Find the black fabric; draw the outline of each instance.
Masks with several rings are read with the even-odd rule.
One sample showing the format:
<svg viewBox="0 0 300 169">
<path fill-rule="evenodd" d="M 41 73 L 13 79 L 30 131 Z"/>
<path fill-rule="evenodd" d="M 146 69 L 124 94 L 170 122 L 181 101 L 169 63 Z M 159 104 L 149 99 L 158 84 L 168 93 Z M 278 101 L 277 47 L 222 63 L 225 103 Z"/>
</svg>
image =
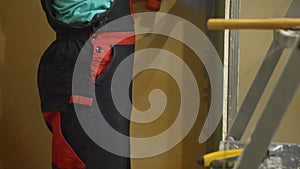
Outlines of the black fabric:
<svg viewBox="0 0 300 169">
<path fill-rule="evenodd" d="M 41 0 L 42 4 L 47 16 L 48 21 L 57 34 L 57 38 L 44 53 L 41 59 L 38 72 L 38 83 L 41 102 L 42 110 L 43 112 L 56 111 L 57 107 L 61 107 L 67 102 L 72 91 L 72 79 L 74 66 L 77 60 L 79 53 L 84 45 L 86 46 L 85 52 L 89 52 L 86 57 L 86 63 L 90 63 L 92 58 L 93 47 L 89 41 L 90 35 L 98 30 L 112 32 L 134 31 L 133 22 L 131 17 L 126 17 L 126 19 L 116 23 L 120 25 L 114 25 L 109 27 L 109 30 L 104 29 L 100 29 L 105 25 L 123 16 L 130 15 L 130 9 L 129 0 L 115 0 L 110 9 L 104 13 L 95 16 L 91 22 L 87 23 L 79 23 L 74 25 L 66 24 L 56 19 L 54 16 L 51 4 L 51 0 Z M 60 69 L 53 73 L 49 73 L 49 69 L 54 69 L 56 68 Z M 59 74 L 59 76 L 55 76 L 54 74 Z M 127 50 L 132 50 L 131 48 Z"/>
<path fill-rule="evenodd" d="M 87 167 L 87 169 L 130 169 L 130 158 L 115 155 L 103 149 L 94 143 L 84 131 L 78 120 L 74 109 L 74 105 L 69 103 L 70 96 L 72 95 L 72 79 L 75 64 L 83 47 L 85 48 L 85 60 L 87 68 L 91 62 L 94 48 L 90 40 L 90 35 L 106 24 L 123 16 L 130 15 L 130 9 L 129 0 L 115 0 L 110 9 L 106 12 L 95 16 L 91 22 L 87 23 L 66 24 L 56 19 L 52 8 L 52 0 L 41 0 L 42 5 L 47 17 L 49 23 L 56 33 L 56 39 L 47 49 L 41 58 L 38 73 L 38 84 L 42 110 L 44 112 L 52 112 L 61 111 L 61 122 L 62 132 L 64 137 L 68 143 Z M 117 130 L 125 135 L 129 135 L 129 129 L 130 121 L 122 116 L 117 110 L 113 104 L 110 89 L 112 74 L 120 63 L 128 56 L 134 52 L 134 45 L 115 45 L 113 48 L 113 58 L 110 64 L 100 76 L 97 80 L 95 88 L 92 85 L 90 90 L 82 90 L 82 93 L 76 93 L 86 96 L 93 94 L 88 92 L 96 92 L 96 100 L 103 115 L 110 125 Z M 124 24 L 117 25 L 100 31 L 119 32 L 130 32 L 134 31 L 132 18 L 128 17 Z M 131 76 L 133 60 L 131 59 L 128 69 L 128 77 Z M 90 112 L 94 107 L 82 106 L 82 111 Z M 125 111 L 130 115 L 131 107 L 128 107 Z M 52 164 L 52 169 L 58 169 L 56 164 Z M 131 97 L 131 85 L 129 91 Z M 130 145 L 121 145 L 125 147 Z"/>
<path fill-rule="evenodd" d="M 122 157 L 111 153 L 103 149 L 93 142 L 84 131 L 81 126 L 74 111 L 74 106 L 70 104 L 64 107 L 61 111 L 61 115 L 62 131 L 65 139 L 84 163 L 88 169 L 130 169 L 130 159 L 126 157 Z M 111 111 L 102 111 L 103 115 L 106 117 L 110 116 L 108 120 L 109 124 L 114 121 L 118 121 L 120 123 L 116 126 L 119 127 L 128 134 L 129 125 L 129 121 L 125 119 L 115 112 L 110 110 Z M 83 106 L 76 111 L 83 111 L 88 114 L 94 109 L 92 108 L 88 108 Z M 121 145 L 124 146 L 130 146 L 128 145 Z"/>
<path fill-rule="evenodd" d="M 53 163 L 52 165 L 52 169 L 58 169 Z"/>
<path fill-rule="evenodd" d="M 132 54 L 131 52 L 135 49 L 133 45 L 115 45 L 113 48 L 113 58 L 110 65 L 108 65 L 107 69 L 100 75 L 96 81 L 96 85 L 95 90 L 98 104 L 101 112 L 110 112 L 108 113 L 103 113 L 104 117 L 114 129 L 123 134 L 129 136 L 129 131 L 128 129 L 129 125 L 129 121 L 124 117 L 120 113 L 115 106 L 113 100 L 111 90 L 112 77 L 116 69 L 121 62 L 128 56 Z M 122 98 L 122 105 L 127 105 L 122 108 L 123 113 L 128 116 L 130 116 L 131 110 L 131 102 L 126 98 Z M 128 72 L 123 72 L 122 77 L 125 81 L 132 77 L 132 71 L 126 71 Z M 124 66 L 127 68 L 133 67 L 133 59 L 129 58 L 129 62 Z M 121 85 L 118 89 L 113 90 L 124 90 Z M 131 92 L 131 86 L 129 86 L 129 92 Z"/>
</svg>

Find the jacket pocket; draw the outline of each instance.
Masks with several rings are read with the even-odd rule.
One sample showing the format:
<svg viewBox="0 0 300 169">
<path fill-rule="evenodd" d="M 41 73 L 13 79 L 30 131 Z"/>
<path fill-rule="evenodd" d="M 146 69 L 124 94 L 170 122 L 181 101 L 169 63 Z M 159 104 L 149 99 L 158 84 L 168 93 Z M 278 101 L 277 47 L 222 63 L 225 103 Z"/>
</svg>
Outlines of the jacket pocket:
<svg viewBox="0 0 300 169">
<path fill-rule="evenodd" d="M 95 84 L 98 85 L 103 85 L 110 84 L 113 77 L 114 73 L 123 60 L 130 56 L 134 51 L 134 45 L 130 45 L 114 45 L 110 48 L 112 48 L 112 58 L 110 62 L 107 65 L 104 70 L 97 78 Z M 124 66 L 126 66 L 125 71 L 128 71 L 131 75 L 133 64 L 133 57 L 131 57 L 129 62 L 126 63 L 131 63 Z"/>
</svg>

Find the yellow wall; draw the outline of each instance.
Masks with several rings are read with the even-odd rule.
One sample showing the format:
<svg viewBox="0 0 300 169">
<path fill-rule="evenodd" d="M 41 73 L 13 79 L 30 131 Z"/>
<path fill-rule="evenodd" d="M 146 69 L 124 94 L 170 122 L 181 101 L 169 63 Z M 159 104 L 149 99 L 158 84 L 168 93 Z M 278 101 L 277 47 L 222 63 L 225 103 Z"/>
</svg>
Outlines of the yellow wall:
<svg viewBox="0 0 300 169">
<path fill-rule="evenodd" d="M 39 103 L 36 78 L 38 63 L 41 55 L 48 46 L 55 38 L 54 33 L 47 23 L 39 1 L 28 1 L 0 0 L 0 63 L 1 67 L 0 86 L 0 121 L 0 169 L 50 169 L 51 153 L 51 136 L 43 121 L 39 106 Z M 138 37 L 137 49 L 142 49 L 146 47 L 161 47 L 173 52 L 189 64 L 193 72 L 202 72 L 197 74 L 197 79 L 201 96 L 201 103 L 200 114 L 195 125 L 190 133 L 184 140 L 184 141 L 171 150 L 165 153 L 155 157 L 143 159 L 134 159 L 132 163 L 133 168 L 154 168 L 159 169 L 200 168 L 195 162 L 206 150 L 211 143 L 199 144 L 197 142 L 201 127 L 204 121 L 204 116 L 208 109 L 207 102 L 210 100 L 204 100 L 204 91 L 208 86 L 208 80 L 205 76 L 205 71 L 200 61 L 196 59 L 195 54 L 182 44 L 175 40 L 169 38 L 153 35 L 146 37 L 142 36 Z M 133 124 L 131 129 L 134 136 L 150 136 L 164 130 L 171 125 L 178 111 L 180 99 L 177 86 L 174 83 L 173 79 L 168 75 L 158 71 L 146 71 L 136 77 L 134 84 L 134 101 L 138 108 L 142 109 L 147 108 L 148 104 L 147 99 L 149 91 L 155 88 L 160 88 L 164 90 L 168 99 L 168 105 L 162 117 L 153 123 L 145 125 Z M 199 27 L 203 29 L 205 21 L 200 17 L 205 16 L 206 9 L 202 1 L 194 0 L 187 1 L 183 0 L 171 0 L 163 2 L 162 11 L 178 15 L 187 19 Z M 144 5 L 142 2 L 134 4 L 135 12 L 144 11 Z"/>
<path fill-rule="evenodd" d="M 2 20 L 1 20 L 2 18 L 0 17 L 0 72 L 2 71 L 1 67 L 2 67 L 4 55 L 5 41 L 3 32 L 2 27 Z M 0 80 L 0 118 L 1 120 L 2 112 L 2 99 L 1 95 L 2 91 L 2 83 Z M 0 143 L 0 169 L 3 169 L 2 154 L 2 147 Z"/>
<path fill-rule="evenodd" d="M 155 157 L 140 159 L 133 159 L 132 164 L 133 168 L 147 168 L 165 169 L 170 168 L 174 169 L 189 168 L 201 168 L 196 164 L 196 159 L 206 152 L 209 143 L 207 143 L 200 145 L 197 141 L 202 126 L 204 122 L 204 118 L 208 108 L 208 101 L 204 99 L 204 89 L 209 88 L 208 83 L 208 79 L 205 78 L 205 71 L 201 62 L 196 59 L 196 55 L 183 44 L 173 39 L 157 35 L 142 35 L 137 37 L 137 42 L 136 49 L 138 50 L 146 48 L 161 48 L 172 52 L 185 61 L 196 75 L 196 79 L 198 83 L 201 97 L 201 107 L 199 111 L 199 115 L 195 125 L 192 130 L 184 140 L 174 148 L 165 153 Z M 153 71 L 146 71 L 135 78 L 134 85 L 134 104 L 140 109 L 144 110 L 150 107 L 147 103 L 148 94 L 152 89 L 159 88 L 163 90 L 167 96 L 168 103 L 163 115 L 157 120 L 149 124 L 144 125 L 133 123 L 131 131 L 132 135 L 138 137 L 147 137 L 152 136 L 167 129 L 174 121 L 179 111 L 180 98 L 178 88 L 174 83 L 176 84 L 176 82 L 163 72 Z M 163 1 L 162 12 L 167 12 L 184 18 L 191 22 L 203 30 L 205 29 L 205 20 L 201 17 L 205 16 L 206 10 L 203 1 L 191 0 L 192 1 L 177 0 L 172 7 L 174 1 L 170 0 L 171 1 Z M 134 4 L 135 11 L 140 12 L 144 11 L 144 2 Z M 184 76 L 180 78 L 184 81 Z M 161 62 L 163 65 L 164 61 Z"/>
<path fill-rule="evenodd" d="M 0 33 L 1 41 L 1 50 L 0 54 L 3 56 L 1 67 L 2 107 L 2 114 L 0 120 L 0 125 L 2 157 L 1 160 L 5 169 L 12 169 L 29 168 L 35 169 L 46 168 L 50 168 L 49 163 L 51 156 L 50 151 L 51 141 L 50 134 L 44 124 L 40 110 L 36 82 L 37 67 L 39 59 L 44 50 L 54 38 L 54 34 L 50 29 L 46 22 L 38 0 L 34 1 L 1 1 L 0 2 L 1 29 Z M 3 44 L 3 38 L 5 43 Z"/>
<path fill-rule="evenodd" d="M 266 52 L 268 47 L 272 40 L 273 36 L 273 31 L 247 30 L 242 30 L 240 34 L 241 34 L 241 53 L 240 68 L 239 105 L 244 98 L 247 91 Z M 283 17 L 286 10 L 289 4 L 290 0 L 277 0 L 276 2 L 272 0 L 241 0 L 241 18 L 260 18 L 279 17 Z M 300 112 L 299 114 L 300 106 L 299 102 L 300 98 L 300 94 L 299 90 L 298 90 L 289 109 L 282 122 L 274 137 L 274 141 L 279 142 L 283 142 L 300 143 L 300 126 L 298 120 L 300 117 Z M 251 129 L 254 125 L 256 120 L 259 116 L 259 114 L 262 110 L 267 98 L 270 94 L 270 85 L 267 90 L 259 104 L 257 109 L 255 115 L 251 121 L 251 123 L 246 132 L 244 139 L 248 137 L 250 133 Z M 271 84 L 274 84 L 275 79 L 278 77 L 279 73 L 278 68 L 275 72 L 275 76 L 271 80 Z M 282 61 L 279 65 L 282 66 Z"/>
</svg>

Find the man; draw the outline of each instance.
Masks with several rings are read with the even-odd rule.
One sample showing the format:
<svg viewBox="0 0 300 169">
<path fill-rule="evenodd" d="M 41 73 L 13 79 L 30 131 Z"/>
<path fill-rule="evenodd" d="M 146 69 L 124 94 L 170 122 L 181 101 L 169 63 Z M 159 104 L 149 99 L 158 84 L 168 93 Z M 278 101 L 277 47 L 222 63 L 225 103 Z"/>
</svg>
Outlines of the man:
<svg viewBox="0 0 300 169">
<path fill-rule="evenodd" d="M 111 80 L 114 72 L 119 64 L 128 56 L 134 52 L 134 31 L 132 18 L 128 16 L 124 25 L 116 25 L 104 30 L 100 29 L 105 25 L 123 16 L 131 15 L 131 2 L 128 0 L 41 0 L 42 5 L 47 17 L 49 23 L 56 33 L 56 39 L 48 48 L 43 55 L 40 61 L 38 73 L 38 83 L 41 102 L 41 106 L 46 123 L 53 134 L 52 143 L 52 169 L 130 169 L 130 158 L 119 156 L 105 150 L 96 144 L 85 132 L 80 124 L 75 111 L 74 104 L 78 105 L 81 111 L 88 114 L 93 113 L 94 107 L 98 105 L 102 114 L 110 125 L 119 132 L 125 135 L 129 136 L 129 120 L 122 116 L 114 106 L 111 94 Z M 79 59 L 78 57 L 82 48 L 86 49 L 83 59 L 86 65 L 79 82 L 83 87 L 72 92 L 72 80 L 75 64 Z M 128 74 L 131 74 L 132 68 L 132 64 L 127 66 Z M 97 99 L 93 99 L 92 94 L 95 94 Z M 130 114 L 130 109 L 124 111 Z M 116 36 L 120 40 L 115 40 Z M 119 42 L 124 39 L 127 41 Z M 120 146 L 129 146 L 129 144 Z"/>
</svg>

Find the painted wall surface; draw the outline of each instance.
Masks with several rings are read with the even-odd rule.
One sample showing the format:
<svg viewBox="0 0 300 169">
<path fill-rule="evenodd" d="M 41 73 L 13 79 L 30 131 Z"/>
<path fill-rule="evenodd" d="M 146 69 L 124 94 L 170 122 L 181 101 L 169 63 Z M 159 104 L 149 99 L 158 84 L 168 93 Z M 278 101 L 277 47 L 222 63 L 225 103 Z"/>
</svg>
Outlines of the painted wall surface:
<svg viewBox="0 0 300 169">
<path fill-rule="evenodd" d="M 4 55 L 5 41 L 3 32 L 2 27 L 2 21 L 0 16 L 0 75 L 2 75 L 1 72 L 2 72 L 2 68 Z M 0 120 L 1 122 L 2 112 L 2 80 L 0 80 Z M 0 140 L 0 169 L 1 169 L 5 168 L 3 166 L 3 161 L 2 163 L 3 156 L 2 143 Z"/>
<path fill-rule="evenodd" d="M 240 32 L 241 38 L 241 49 L 239 89 L 239 105 L 240 105 L 259 67 L 273 37 L 273 32 L 268 30 L 260 31 L 262 30 L 243 30 Z M 279 0 L 275 1 L 271 0 L 241 0 L 241 18 L 256 18 L 283 17 L 286 10 L 291 0 Z M 300 98 L 300 92 L 298 89 L 292 102 L 280 126 L 277 131 L 273 141 L 279 142 L 283 142 L 300 143 L 300 133 L 299 135 L 300 127 L 299 122 L 300 116 L 299 109 L 300 111 L 300 106 L 299 102 Z M 266 91 L 264 95 L 257 108 L 244 137 L 245 140 L 249 135 L 253 126 L 264 106 L 267 98 L 270 94 L 272 86 L 277 78 L 279 74 L 279 69 L 276 69 L 270 83 L 271 85 L 267 87 Z M 282 67 L 285 58 L 283 56 L 278 68 Z M 286 51 L 285 57 L 288 53 Z"/>
<path fill-rule="evenodd" d="M 40 109 L 38 95 L 36 76 L 38 63 L 41 55 L 56 36 L 47 23 L 39 0 L 29 1 L 1 0 L 0 5 L 0 103 L 0 169 L 50 169 L 51 155 L 51 135 L 44 123 Z M 205 70 L 201 62 L 190 49 L 183 44 L 171 38 L 154 35 L 146 36 L 142 35 L 137 37 L 137 49 L 141 49 L 149 47 L 156 47 L 165 49 L 171 51 L 185 61 L 196 75 L 196 79 L 198 83 L 201 99 L 201 105 L 196 123 L 187 137 L 179 144 L 174 148 L 167 152 L 158 156 L 144 159 L 134 159 L 132 163 L 133 169 L 141 168 L 145 169 L 149 168 L 163 169 L 200 168 L 195 161 L 211 146 L 212 142 L 205 143 L 200 145 L 197 140 L 208 109 L 209 95 L 209 85 Z M 168 101 L 167 106 L 162 116 L 154 122 L 149 124 L 144 125 L 133 123 L 131 129 L 133 136 L 140 137 L 148 137 L 154 135 L 163 131 L 173 123 L 178 113 L 180 101 L 178 87 L 172 78 L 165 73 L 153 70 L 148 70 L 137 76 L 134 80 L 134 103 L 138 109 L 147 109 L 149 105 L 147 98 L 150 91 L 156 88 L 162 89 L 166 94 Z M 205 29 L 205 16 L 216 11 L 209 11 L 206 5 L 211 5 L 210 1 L 188 0 L 167 0 L 162 3 L 162 11 L 180 16 L 190 21 L 203 30 Z M 144 2 L 138 2 L 134 4 L 134 11 L 139 12 L 144 11 Z M 162 63 L 167 63 L 167 61 L 162 61 Z M 185 77 L 182 77 L 183 82 Z"/>
<path fill-rule="evenodd" d="M 197 120 L 191 131 L 184 140 L 171 150 L 160 155 L 148 158 L 138 159 L 131 160 L 133 168 L 147 168 L 166 169 L 170 168 L 175 169 L 188 168 L 192 169 L 201 168 L 195 161 L 210 148 L 207 147 L 213 147 L 213 140 L 200 145 L 197 141 L 209 107 L 209 83 L 204 66 L 194 53 L 186 46 L 176 40 L 162 36 L 156 35 L 150 35 L 146 34 L 137 36 L 137 42 L 136 49 L 141 50 L 147 48 L 158 48 L 172 52 L 187 63 L 195 75 L 199 88 L 201 103 Z M 148 124 L 143 124 L 133 123 L 132 126 L 131 132 L 134 137 L 148 137 L 156 135 L 171 126 L 175 119 L 179 111 L 180 103 L 180 94 L 178 90 L 178 87 L 170 75 L 157 70 L 149 70 L 138 75 L 134 80 L 134 91 L 133 95 L 134 103 L 139 110 L 147 110 L 150 105 L 148 101 L 148 96 L 151 90 L 158 88 L 164 91 L 168 101 L 165 109 L 163 115 L 156 120 Z M 189 21 L 205 32 L 205 17 L 213 14 L 215 11 L 209 9 L 209 6 L 213 4 L 213 1 L 207 1 L 191 0 L 187 1 L 183 0 L 178 0 L 174 4 L 175 0 L 171 0 L 167 1 L 163 1 L 161 11 L 181 17 Z M 141 12 L 146 11 L 144 8 L 144 2 L 134 3 L 134 9 L 138 9 L 134 12 Z M 168 60 L 161 59 L 160 63 L 166 66 L 172 67 L 172 65 L 168 63 Z M 182 25 L 182 30 L 177 33 L 184 35 L 186 32 L 184 25 Z M 172 136 L 170 136 L 170 140 L 165 142 L 166 145 L 172 142 Z M 181 77 L 182 81 L 190 77 Z M 195 98 L 189 98 L 191 102 Z M 188 125 L 183 122 L 182 126 Z"/>
<path fill-rule="evenodd" d="M 39 58 L 49 44 L 54 38 L 54 34 L 47 24 L 40 5 L 40 1 L 18 1 L 0 0 L 0 21 L 0 55 L 1 73 L 0 77 L 2 93 L 1 91 L 1 98 L 0 134 L 0 147 L 1 153 L 0 168 L 9 169 L 18 169 L 22 168 L 29 169 L 38 169 L 42 168 L 46 169 L 50 169 L 49 162 L 51 158 L 50 148 L 51 144 L 51 139 L 50 134 L 43 121 L 39 106 L 36 77 Z"/>
</svg>

